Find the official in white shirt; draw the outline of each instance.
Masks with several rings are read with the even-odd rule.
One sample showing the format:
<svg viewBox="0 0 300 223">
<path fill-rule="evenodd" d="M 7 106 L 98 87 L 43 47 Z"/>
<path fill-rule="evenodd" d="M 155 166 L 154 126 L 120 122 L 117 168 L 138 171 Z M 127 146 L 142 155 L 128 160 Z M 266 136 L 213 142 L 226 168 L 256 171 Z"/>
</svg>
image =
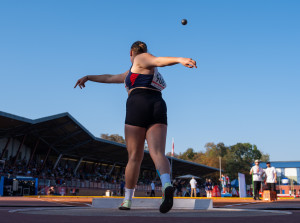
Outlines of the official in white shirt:
<svg viewBox="0 0 300 223">
<path fill-rule="evenodd" d="M 260 200 L 259 195 L 259 190 L 260 192 L 262 178 L 265 173 L 263 169 L 259 166 L 260 161 L 259 160 L 255 160 L 255 166 L 252 167 L 250 171 L 250 175 L 254 174 L 253 175 L 254 191 L 254 200 Z"/>
<path fill-rule="evenodd" d="M 265 163 L 267 164 L 267 169 L 265 170 L 266 178 L 266 182 L 268 189 L 268 190 L 275 191 L 276 191 L 277 175 L 276 170 L 273 166 L 272 168 L 270 162 Z"/>
</svg>

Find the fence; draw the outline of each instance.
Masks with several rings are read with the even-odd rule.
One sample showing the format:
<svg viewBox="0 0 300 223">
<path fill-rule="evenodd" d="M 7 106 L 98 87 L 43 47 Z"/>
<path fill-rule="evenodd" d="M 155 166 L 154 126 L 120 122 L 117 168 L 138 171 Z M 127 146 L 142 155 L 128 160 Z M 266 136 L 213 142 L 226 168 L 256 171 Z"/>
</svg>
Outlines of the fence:
<svg viewBox="0 0 300 223">
<path fill-rule="evenodd" d="M 98 182 L 84 181 L 76 180 L 64 181 L 64 184 L 62 181 L 58 180 L 43 179 L 39 179 L 38 181 L 39 191 L 41 193 L 46 194 L 46 192 L 50 186 L 64 187 L 65 189 L 69 188 L 76 189 L 103 189 L 107 190 L 120 189 L 120 184 L 118 183 Z M 141 185 L 137 185 L 135 189 L 139 191 L 148 191 L 152 190 L 150 185 L 139 184 Z M 161 187 L 155 187 L 155 190 L 161 190 Z"/>
</svg>

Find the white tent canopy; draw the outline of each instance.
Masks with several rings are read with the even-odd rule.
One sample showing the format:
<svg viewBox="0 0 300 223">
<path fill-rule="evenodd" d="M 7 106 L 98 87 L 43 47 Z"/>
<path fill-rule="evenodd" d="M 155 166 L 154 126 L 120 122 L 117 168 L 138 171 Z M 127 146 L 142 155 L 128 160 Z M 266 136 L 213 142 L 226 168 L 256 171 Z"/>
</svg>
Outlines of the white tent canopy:
<svg viewBox="0 0 300 223">
<path fill-rule="evenodd" d="M 175 178 L 184 179 L 189 179 L 194 177 L 194 179 L 201 179 L 201 178 L 193 175 L 187 174 L 189 175 L 185 175 L 177 177 Z"/>
</svg>

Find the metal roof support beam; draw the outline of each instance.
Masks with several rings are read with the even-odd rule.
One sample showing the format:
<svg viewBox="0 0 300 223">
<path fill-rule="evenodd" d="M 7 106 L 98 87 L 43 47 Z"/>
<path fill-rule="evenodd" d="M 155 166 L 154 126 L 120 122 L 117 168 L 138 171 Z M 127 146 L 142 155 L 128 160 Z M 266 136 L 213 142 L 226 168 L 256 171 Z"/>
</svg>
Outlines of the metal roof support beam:
<svg viewBox="0 0 300 223">
<path fill-rule="evenodd" d="M 52 149 L 58 153 L 60 152 L 55 148 L 55 147 L 51 145 L 44 139 L 38 135 L 34 135 L 40 138 L 38 139 L 40 140 L 50 147 Z"/>
<path fill-rule="evenodd" d="M 116 165 L 116 163 L 114 163 L 109 173 L 109 175 L 111 175 L 113 170 L 114 170 L 114 169 Z"/>
<path fill-rule="evenodd" d="M 3 149 L 0 159 L 2 159 L 3 158 L 6 151 L 10 142 L 11 138 L 9 137 L 7 140 L 7 142 L 4 148 Z"/>
<path fill-rule="evenodd" d="M 59 154 L 59 155 L 53 167 L 53 170 L 55 170 L 57 166 L 63 155 L 64 154 Z"/>
<path fill-rule="evenodd" d="M 25 140 L 27 135 L 24 135 L 21 143 L 20 144 L 17 152 L 14 160 L 13 166 L 15 166 L 17 160 L 20 152 Z"/>
<path fill-rule="evenodd" d="M 28 168 L 33 158 L 35 153 L 40 140 L 38 139 L 36 142 L 35 146 L 32 152 L 29 160 L 27 164 L 27 166 Z"/>
<path fill-rule="evenodd" d="M 83 157 L 81 157 L 77 164 L 75 170 L 74 168 L 74 173 L 75 175 L 83 159 Z"/>
<path fill-rule="evenodd" d="M 42 165 L 41 170 L 42 171 L 45 165 L 45 163 L 46 163 L 51 150 L 51 146 L 49 146 L 49 148 L 45 158 Z"/>
</svg>

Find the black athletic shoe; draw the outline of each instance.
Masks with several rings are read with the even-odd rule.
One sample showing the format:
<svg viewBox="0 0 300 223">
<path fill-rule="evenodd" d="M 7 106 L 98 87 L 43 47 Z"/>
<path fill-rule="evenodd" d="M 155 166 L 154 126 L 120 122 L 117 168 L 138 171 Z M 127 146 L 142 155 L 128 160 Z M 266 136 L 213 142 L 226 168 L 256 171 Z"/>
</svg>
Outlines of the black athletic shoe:
<svg viewBox="0 0 300 223">
<path fill-rule="evenodd" d="M 160 206 L 160 212 L 162 213 L 166 213 L 171 210 L 171 209 L 173 205 L 173 197 L 174 191 L 173 187 L 170 183 L 166 183 L 163 190 L 162 197 L 162 202 Z"/>
</svg>

